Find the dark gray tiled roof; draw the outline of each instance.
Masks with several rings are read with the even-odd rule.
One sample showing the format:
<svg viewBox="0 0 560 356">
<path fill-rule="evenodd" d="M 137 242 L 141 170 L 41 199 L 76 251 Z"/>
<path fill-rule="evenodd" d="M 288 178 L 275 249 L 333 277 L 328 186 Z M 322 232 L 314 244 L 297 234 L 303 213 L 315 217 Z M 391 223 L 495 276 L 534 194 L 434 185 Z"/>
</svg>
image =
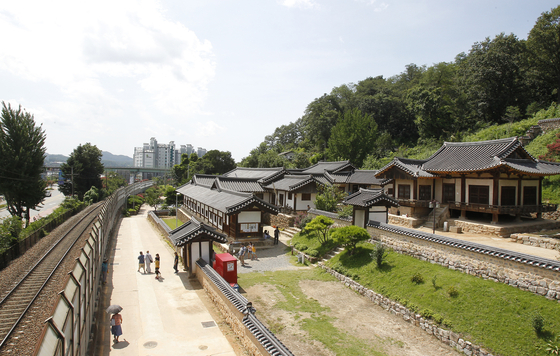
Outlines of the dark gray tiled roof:
<svg viewBox="0 0 560 356">
<path fill-rule="evenodd" d="M 365 189 L 361 188 L 358 192 L 352 194 L 343 200 L 344 205 L 345 204 L 363 207 L 380 206 L 399 206 L 398 201 L 389 196 L 384 193 L 382 189 Z"/>
<path fill-rule="evenodd" d="M 204 185 L 210 187 L 213 185 L 217 176 L 213 175 L 199 174 L 197 174 L 193 176 L 192 180 L 198 185 Z"/>
<path fill-rule="evenodd" d="M 229 190 L 243 192 L 249 192 L 258 193 L 265 192 L 265 189 L 259 183 L 255 178 L 252 179 L 242 178 L 222 177 L 224 176 L 216 178 L 216 183 L 220 190 L 224 189 Z"/>
<path fill-rule="evenodd" d="M 284 171 L 284 167 L 264 168 L 252 168 L 238 167 L 228 172 L 222 176 L 229 177 L 247 178 L 266 179 L 275 175 L 280 172 Z"/>
<path fill-rule="evenodd" d="M 392 161 L 380 170 L 377 174 L 378 177 L 390 169 L 395 167 L 416 178 L 434 178 L 438 176 L 422 169 L 422 165 L 424 164 L 425 160 L 418 160 L 410 159 L 395 157 Z"/>
<path fill-rule="evenodd" d="M 416 178 L 420 177 L 431 178 L 450 173 L 465 173 L 486 171 L 500 167 L 504 167 L 524 173 L 535 175 L 547 175 L 560 174 L 557 164 L 536 160 L 526 151 L 517 137 L 503 139 L 477 142 L 448 142 L 444 143 L 440 149 L 429 158 L 425 160 L 416 160 L 395 158 L 376 175 L 380 176 L 391 168 L 396 167 Z"/>
<path fill-rule="evenodd" d="M 356 168 L 348 161 L 340 161 L 336 162 L 319 162 L 314 165 L 303 170 L 302 173 L 307 174 L 322 174 L 326 171 L 334 173 L 348 169 L 349 170 L 353 170 Z"/>
<path fill-rule="evenodd" d="M 265 186 L 265 188 L 272 190 L 294 191 L 308 184 L 317 184 L 318 182 L 316 178 L 311 175 L 286 175 L 281 179 Z"/>
<path fill-rule="evenodd" d="M 355 170 L 354 173 L 349 176 L 346 183 L 351 184 L 374 185 L 384 186 L 390 180 L 377 178 L 374 176 L 380 171 L 376 170 Z"/>
<path fill-rule="evenodd" d="M 191 220 L 180 226 L 170 232 L 169 237 L 175 246 L 182 246 L 202 235 L 209 237 L 214 241 L 221 243 L 227 243 L 227 236 L 224 234 L 219 232 L 214 228 L 199 221 L 193 218 Z"/>
<path fill-rule="evenodd" d="M 500 160 L 506 158 L 514 152 L 518 150 L 518 154 L 526 158 L 534 160 L 524 149 L 520 141 L 516 137 L 496 140 L 475 142 L 447 142 L 424 163 L 423 169 L 430 172 L 465 172 L 482 171 L 487 170 L 502 164 Z"/>
<path fill-rule="evenodd" d="M 258 206 L 261 210 L 270 212 L 276 214 L 279 212 L 277 207 L 266 202 L 250 193 L 238 192 L 225 190 L 211 189 L 207 186 L 192 184 L 187 184 L 178 188 L 177 191 L 182 194 L 206 205 L 214 208 L 228 215 L 233 214 L 253 204 Z"/>
<path fill-rule="evenodd" d="M 340 174 L 325 172 L 324 175 L 331 184 L 345 184 L 350 176 L 350 174 L 348 173 L 342 173 Z"/>
<path fill-rule="evenodd" d="M 539 161 L 534 162 L 529 160 L 519 159 L 504 159 L 503 164 L 517 171 L 523 172 L 528 174 L 543 175 L 560 174 L 560 163 L 555 162 Z"/>
</svg>

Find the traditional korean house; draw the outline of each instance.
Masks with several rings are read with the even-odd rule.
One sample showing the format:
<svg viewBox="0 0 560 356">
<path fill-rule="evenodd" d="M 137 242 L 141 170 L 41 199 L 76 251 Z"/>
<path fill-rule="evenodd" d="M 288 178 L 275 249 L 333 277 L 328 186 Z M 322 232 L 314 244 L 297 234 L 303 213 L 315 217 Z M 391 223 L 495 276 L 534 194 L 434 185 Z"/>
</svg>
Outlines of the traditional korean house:
<svg viewBox="0 0 560 356">
<path fill-rule="evenodd" d="M 519 218 L 522 214 L 537 213 L 537 217 L 543 212 L 556 210 L 556 206 L 542 203 L 542 181 L 544 176 L 560 174 L 560 164 L 537 160 L 526 151 L 517 137 L 477 142 L 447 142 L 427 160 L 417 160 L 396 158 L 377 173 L 376 178 L 392 179 L 393 183 L 386 185 L 386 192 L 398 199 L 401 213 L 419 217 L 429 212 L 430 202 L 437 202 L 449 208 L 452 213 L 465 218 L 468 212 L 488 213 L 492 215 L 492 222 L 497 223 L 500 215 L 514 215 Z"/>
<path fill-rule="evenodd" d="M 214 258 L 213 242 L 226 243 L 227 239 L 226 235 L 217 231 L 217 229 L 201 222 L 194 218 L 184 224 L 171 231 L 169 237 L 175 247 L 180 248 L 180 254 L 184 262 L 185 267 L 189 274 L 189 276 L 195 273 L 195 262 L 200 258 L 210 264 Z"/>
<path fill-rule="evenodd" d="M 280 175 L 268 180 L 268 184 L 263 187 L 274 197 L 271 201 L 281 208 L 286 208 L 293 211 L 305 211 L 311 208 L 315 208 L 314 203 L 316 196 L 319 192 L 318 186 L 328 184 L 334 184 L 339 185 L 342 190 L 346 191 L 346 181 L 350 175 L 354 172 L 355 168 L 349 161 L 341 161 L 337 162 L 319 162 L 312 166 L 304 169 L 293 169 L 287 170 Z"/>
<path fill-rule="evenodd" d="M 343 200 L 343 204 L 352 205 L 353 208 L 352 224 L 361 227 L 366 228 L 369 220 L 373 220 L 388 223 L 388 212 L 390 207 L 397 207 L 398 203 L 395 199 L 385 194 L 384 189 L 368 189 L 360 188 L 357 192 L 353 193 Z"/>
<path fill-rule="evenodd" d="M 262 226 L 264 213 L 278 214 L 279 211 L 277 207 L 264 201 L 253 194 L 249 193 L 234 191 L 222 188 L 219 182 L 215 179 L 212 181 L 208 180 L 205 185 L 201 180 L 194 179 L 191 183 L 181 186 L 177 190 L 183 197 L 184 209 L 201 220 L 214 227 L 220 232 L 225 233 L 231 241 L 242 241 L 248 238 L 261 238 L 263 234 Z"/>
<path fill-rule="evenodd" d="M 282 178 L 265 186 L 266 189 L 275 195 L 279 207 L 288 208 L 294 211 L 306 211 L 311 208 L 315 208 L 314 203 L 318 191 L 317 186 L 325 183 L 312 175 L 286 175 Z"/>
<path fill-rule="evenodd" d="M 238 167 L 233 170 L 226 173 L 220 177 L 221 179 L 225 178 L 238 179 L 241 181 L 245 182 L 244 185 L 240 184 L 234 184 L 232 180 L 231 190 L 247 192 L 251 192 L 261 199 L 271 204 L 276 205 L 276 196 L 267 190 L 263 189 L 264 186 L 281 177 L 287 172 L 283 167 L 265 168 L 252 168 Z"/>
</svg>

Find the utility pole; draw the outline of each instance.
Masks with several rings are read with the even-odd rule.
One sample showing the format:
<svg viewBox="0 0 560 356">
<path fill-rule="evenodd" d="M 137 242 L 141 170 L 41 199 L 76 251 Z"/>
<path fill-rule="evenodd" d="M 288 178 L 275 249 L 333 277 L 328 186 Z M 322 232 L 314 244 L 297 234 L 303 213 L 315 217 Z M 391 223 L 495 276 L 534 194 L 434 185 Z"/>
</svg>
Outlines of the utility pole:
<svg viewBox="0 0 560 356">
<path fill-rule="evenodd" d="M 72 199 L 74 196 L 74 179 L 73 166 L 71 166 L 71 175 L 72 191 Z"/>
</svg>

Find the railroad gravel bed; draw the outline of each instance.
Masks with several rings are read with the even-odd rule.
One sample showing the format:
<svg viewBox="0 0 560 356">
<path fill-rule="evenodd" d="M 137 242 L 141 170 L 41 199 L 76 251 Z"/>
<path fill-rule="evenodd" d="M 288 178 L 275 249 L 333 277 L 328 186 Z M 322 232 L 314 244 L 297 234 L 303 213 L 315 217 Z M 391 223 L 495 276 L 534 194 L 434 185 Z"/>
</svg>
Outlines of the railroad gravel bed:
<svg viewBox="0 0 560 356">
<path fill-rule="evenodd" d="M 92 222 L 90 226 L 74 246 L 65 260 L 61 264 L 45 288 L 38 297 L 34 304 L 12 335 L 7 341 L 10 351 L 5 347 L 0 350 L 0 355 L 33 355 L 39 338 L 45 325 L 45 320 L 51 316 L 60 291 L 64 289 L 68 277 L 68 272 L 75 267 L 75 259 L 79 256 L 91 229 Z M 0 288 L 2 292 L 1 299 L 10 291 L 21 278 L 68 229 L 86 216 L 92 210 L 100 207 L 102 203 L 98 203 L 85 209 L 65 222 L 42 239 L 22 256 L 15 260 L 6 268 L 0 272 Z"/>
</svg>

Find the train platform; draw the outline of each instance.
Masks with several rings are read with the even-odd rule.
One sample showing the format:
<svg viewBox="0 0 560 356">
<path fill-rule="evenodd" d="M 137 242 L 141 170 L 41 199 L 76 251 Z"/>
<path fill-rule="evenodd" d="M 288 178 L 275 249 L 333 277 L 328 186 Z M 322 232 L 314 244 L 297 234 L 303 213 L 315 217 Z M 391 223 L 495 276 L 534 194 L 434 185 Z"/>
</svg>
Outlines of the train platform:
<svg viewBox="0 0 560 356">
<path fill-rule="evenodd" d="M 109 261 L 108 282 L 103 286 L 97 322 L 97 330 L 92 355 L 143 355 L 147 356 L 194 355 L 213 355 L 234 356 L 235 352 L 202 300 L 199 293 L 204 293 L 196 280 L 190 280 L 179 264 L 179 273 L 175 274 L 173 268 L 173 251 L 147 219 L 148 208 L 141 209 L 139 215 L 122 219 L 116 235 L 109 243 L 107 250 Z M 141 250 L 145 254 L 148 250 L 154 259 L 158 252 L 161 259 L 161 280 L 155 279 L 155 264 L 151 264 L 152 273 L 146 274 L 138 271 L 138 255 Z M 111 304 L 117 304 L 123 307 L 121 314 L 123 318 L 122 333 L 117 344 L 110 333 L 110 316 L 104 311 Z"/>
</svg>

